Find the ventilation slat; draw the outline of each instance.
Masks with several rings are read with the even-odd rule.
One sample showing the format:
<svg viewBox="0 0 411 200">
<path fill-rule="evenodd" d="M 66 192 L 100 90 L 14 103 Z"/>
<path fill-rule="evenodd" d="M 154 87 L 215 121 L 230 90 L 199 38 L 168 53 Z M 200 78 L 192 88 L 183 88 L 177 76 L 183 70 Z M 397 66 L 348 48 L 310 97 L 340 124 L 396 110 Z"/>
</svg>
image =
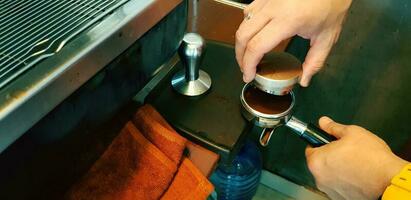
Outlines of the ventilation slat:
<svg viewBox="0 0 411 200">
<path fill-rule="evenodd" d="M 0 37 L 0 89 L 19 75 L 43 59 L 55 55 L 62 47 L 66 43 L 80 33 L 94 25 L 104 17 L 129 0 L 36 0 L 24 1 L 4 0 L 0 2 Z"/>
</svg>

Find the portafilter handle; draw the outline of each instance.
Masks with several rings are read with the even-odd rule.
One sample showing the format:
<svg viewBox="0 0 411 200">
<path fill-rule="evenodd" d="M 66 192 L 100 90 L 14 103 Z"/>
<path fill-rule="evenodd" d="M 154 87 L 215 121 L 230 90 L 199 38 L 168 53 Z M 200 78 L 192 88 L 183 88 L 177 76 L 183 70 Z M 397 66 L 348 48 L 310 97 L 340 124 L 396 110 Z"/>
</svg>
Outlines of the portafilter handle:
<svg viewBox="0 0 411 200">
<path fill-rule="evenodd" d="M 200 66 L 202 62 L 203 56 L 205 49 L 205 41 L 199 34 L 195 33 L 188 33 L 184 36 L 178 51 L 179 57 L 184 69 L 176 73 L 173 77 L 171 83 L 174 89 L 181 94 L 188 96 L 197 96 L 202 94 L 209 90 L 211 86 L 211 79 L 209 75 L 204 71 L 200 70 Z"/>
<path fill-rule="evenodd" d="M 303 139 L 313 147 L 319 147 L 329 143 L 338 139 L 331 135 L 314 125 L 309 123 L 305 123 L 298 119 L 294 117 L 292 117 L 287 121 L 286 126 L 290 128 L 296 133 Z"/>
</svg>

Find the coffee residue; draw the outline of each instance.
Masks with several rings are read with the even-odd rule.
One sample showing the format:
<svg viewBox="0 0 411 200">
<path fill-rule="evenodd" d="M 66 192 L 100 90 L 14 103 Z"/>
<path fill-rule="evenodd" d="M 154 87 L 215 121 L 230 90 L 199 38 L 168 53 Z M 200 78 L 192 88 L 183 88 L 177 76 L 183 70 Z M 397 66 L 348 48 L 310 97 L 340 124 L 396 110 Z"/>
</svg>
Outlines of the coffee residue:
<svg viewBox="0 0 411 200">
<path fill-rule="evenodd" d="M 281 96 L 274 95 L 267 93 L 264 92 L 254 87 L 250 87 L 246 89 L 244 96 L 246 103 L 253 109 L 261 113 L 268 114 L 278 114 L 282 113 L 286 111 L 290 108 L 292 101 L 292 99 L 291 94 L 289 94 Z"/>
</svg>

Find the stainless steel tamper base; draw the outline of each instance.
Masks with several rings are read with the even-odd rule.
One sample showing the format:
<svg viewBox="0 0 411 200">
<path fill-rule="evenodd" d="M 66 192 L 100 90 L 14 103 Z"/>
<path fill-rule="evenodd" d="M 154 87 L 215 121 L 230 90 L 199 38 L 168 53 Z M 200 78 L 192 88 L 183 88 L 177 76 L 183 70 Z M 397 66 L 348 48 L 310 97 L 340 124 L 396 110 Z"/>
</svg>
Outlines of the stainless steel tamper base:
<svg viewBox="0 0 411 200">
<path fill-rule="evenodd" d="M 210 76 L 205 72 L 201 70 L 199 70 L 199 75 L 198 79 L 192 81 L 186 80 L 185 75 L 186 77 L 185 70 L 181 70 L 174 75 L 171 81 L 172 87 L 173 87 L 175 91 L 179 92 L 181 94 L 188 96 L 197 96 L 203 94 L 208 91 L 211 87 L 212 82 Z"/>
</svg>

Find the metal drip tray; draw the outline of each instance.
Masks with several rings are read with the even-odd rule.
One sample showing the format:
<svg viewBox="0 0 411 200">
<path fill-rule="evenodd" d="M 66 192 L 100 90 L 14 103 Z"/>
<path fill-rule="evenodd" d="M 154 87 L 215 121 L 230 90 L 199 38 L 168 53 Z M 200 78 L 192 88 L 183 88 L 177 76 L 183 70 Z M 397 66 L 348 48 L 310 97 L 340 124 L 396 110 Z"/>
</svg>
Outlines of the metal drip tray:
<svg viewBox="0 0 411 200">
<path fill-rule="evenodd" d="M 0 4 L 0 88 L 4 87 L 6 84 L 41 60 L 54 55 L 61 50 L 68 41 L 100 20 L 117 8 L 130 0 L 61 0 L 57 1 L 53 0 L 38 0 L 24 1 L 4 0 Z"/>
</svg>

